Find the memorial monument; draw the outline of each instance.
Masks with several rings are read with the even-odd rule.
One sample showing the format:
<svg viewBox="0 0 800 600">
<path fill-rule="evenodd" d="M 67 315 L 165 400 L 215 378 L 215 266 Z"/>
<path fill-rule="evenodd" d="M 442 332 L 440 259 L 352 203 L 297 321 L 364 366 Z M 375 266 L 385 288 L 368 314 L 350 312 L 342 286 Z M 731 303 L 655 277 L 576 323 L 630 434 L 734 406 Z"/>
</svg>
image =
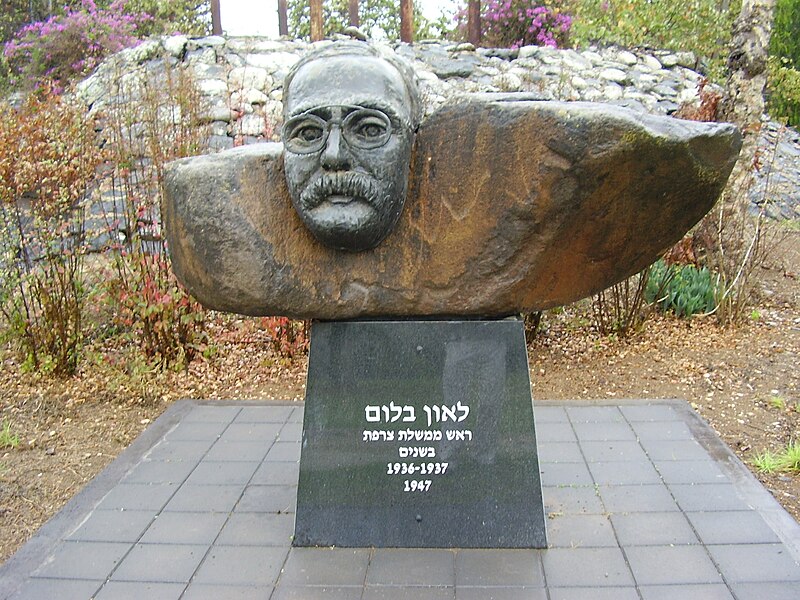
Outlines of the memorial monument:
<svg viewBox="0 0 800 600">
<path fill-rule="evenodd" d="M 211 308 L 251 315 L 282 315 L 313 319 L 294 544 L 319 546 L 546 547 L 546 537 L 526 351 L 520 313 L 568 303 L 604 289 L 649 265 L 711 209 L 737 158 L 741 138 L 733 126 L 679 121 L 600 104 L 533 101 L 523 94 L 489 94 L 460 98 L 421 121 L 420 99 L 412 70 L 389 50 L 363 43 L 337 42 L 305 57 L 292 68 L 284 84 L 283 142 L 256 145 L 174 162 L 168 173 L 164 223 L 176 275 L 202 303 Z"/>
</svg>

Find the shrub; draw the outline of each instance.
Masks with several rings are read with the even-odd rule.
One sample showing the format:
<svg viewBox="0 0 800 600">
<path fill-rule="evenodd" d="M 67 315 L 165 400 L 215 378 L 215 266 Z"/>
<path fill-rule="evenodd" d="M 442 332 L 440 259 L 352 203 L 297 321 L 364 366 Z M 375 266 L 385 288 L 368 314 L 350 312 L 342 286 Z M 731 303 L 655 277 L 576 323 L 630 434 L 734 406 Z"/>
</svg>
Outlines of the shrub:
<svg viewBox="0 0 800 600">
<path fill-rule="evenodd" d="M 739 13 L 741 2 L 736 0 L 728 3 L 726 8 L 716 0 L 568 0 L 568 7 L 574 18 L 571 36 L 574 45 L 582 46 L 594 43 L 615 44 L 627 47 L 647 47 L 680 51 L 692 51 L 708 60 L 708 74 L 713 81 L 723 81 L 727 54 L 727 45 L 731 38 L 732 24 Z"/>
<path fill-rule="evenodd" d="M 79 107 L 50 93 L 30 96 L 18 111 L 3 105 L 0 123 L 0 276 L 0 310 L 7 324 L 6 336 L 22 350 L 27 366 L 34 369 L 47 369 L 61 376 L 71 375 L 76 369 L 83 336 L 82 311 L 86 296 L 83 271 L 85 251 L 84 208 L 101 156 L 94 138 L 94 126 Z"/>
<path fill-rule="evenodd" d="M 772 116 L 790 126 L 800 126 L 800 64 L 800 3 L 795 0 L 776 0 L 774 20 L 770 43 L 769 76 L 769 110 Z"/>
<path fill-rule="evenodd" d="M 592 311 L 595 326 L 600 334 L 606 335 L 613 334 L 625 337 L 640 330 L 649 315 L 649 311 L 645 305 L 645 292 L 650 281 L 650 266 L 641 272 L 596 294 L 592 299 Z"/>
<path fill-rule="evenodd" d="M 676 316 L 687 318 L 697 314 L 705 314 L 712 313 L 717 305 L 717 289 L 715 279 L 706 267 L 698 268 L 692 265 L 667 264 L 664 260 L 659 260 L 652 266 L 649 280 L 645 292 L 645 298 L 648 303 L 654 304 L 664 312 L 672 311 Z"/>
<path fill-rule="evenodd" d="M 268 317 L 263 319 L 262 323 L 264 327 L 270 334 L 272 351 L 278 356 L 290 360 L 307 353 L 309 344 L 310 322 L 294 320 L 284 317 Z"/>
<path fill-rule="evenodd" d="M 46 20 L 28 24 L 18 31 L 10 41 L 5 44 L 4 53 L 13 74 L 21 78 L 23 84 L 34 89 L 45 78 L 62 86 L 75 77 L 87 74 L 107 55 L 136 43 L 137 28 L 152 18 L 144 13 L 131 14 L 125 13 L 125 0 L 115 0 L 106 8 L 98 8 L 93 0 L 83 0 L 78 8 L 66 8 L 63 15 L 53 15 Z"/>
<path fill-rule="evenodd" d="M 117 77 L 116 102 L 108 109 L 107 120 L 113 170 L 110 183 L 111 195 L 119 203 L 105 214 L 110 242 L 107 252 L 112 261 L 116 275 L 108 284 L 111 302 L 116 306 L 118 324 L 137 340 L 146 356 L 163 367 L 183 367 L 201 351 L 206 340 L 204 311 L 175 279 L 161 230 L 160 207 L 164 192 L 165 164 L 171 160 L 201 153 L 206 146 L 207 130 L 197 125 L 202 107 L 199 93 L 187 72 L 165 66 L 162 73 L 150 71 L 125 78 Z"/>
<path fill-rule="evenodd" d="M 481 3 L 481 28 L 482 44 L 488 46 L 518 48 L 524 45 L 533 45 L 559 47 L 566 45 L 573 18 L 564 10 L 562 0 L 488 0 Z M 459 28 L 463 33 L 467 23 L 467 9 L 462 6 L 456 15 Z"/>
</svg>

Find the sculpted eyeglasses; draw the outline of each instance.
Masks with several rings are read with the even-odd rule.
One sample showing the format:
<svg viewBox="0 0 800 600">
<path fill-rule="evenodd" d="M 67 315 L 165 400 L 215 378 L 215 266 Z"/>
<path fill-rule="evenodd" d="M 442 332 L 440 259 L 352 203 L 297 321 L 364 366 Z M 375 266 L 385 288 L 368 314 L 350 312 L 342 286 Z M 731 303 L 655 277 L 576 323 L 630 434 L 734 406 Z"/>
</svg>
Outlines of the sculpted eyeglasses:
<svg viewBox="0 0 800 600">
<path fill-rule="evenodd" d="M 327 142 L 332 126 L 338 126 L 342 136 L 350 147 L 365 149 L 373 149 L 385 145 L 391 137 L 392 132 L 391 119 L 381 110 L 346 105 L 323 107 L 332 111 L 332 117 L 327 120 L 312 112 L 321 110 L 315 108 L 288 119 L 283 126 L 282 135 L 285 148 L 292 153 L 309 154 L 322 150 Z M 343 118 L 340 116 L 350 110 Z"/>
</svg>

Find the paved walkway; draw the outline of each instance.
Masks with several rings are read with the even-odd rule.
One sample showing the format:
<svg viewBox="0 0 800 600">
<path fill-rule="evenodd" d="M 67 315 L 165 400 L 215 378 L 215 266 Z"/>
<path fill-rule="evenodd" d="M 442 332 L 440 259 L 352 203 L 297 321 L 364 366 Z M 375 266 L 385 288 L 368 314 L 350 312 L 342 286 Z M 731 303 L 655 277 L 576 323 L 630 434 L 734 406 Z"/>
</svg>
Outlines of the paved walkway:
<svg viewBox="0 0 800 600">
<path fill-rule="evenodd" d="M 542 403 L 535 408 L 550 548 L 546 550 L 291 549 L 303 406 L 185 402 L 175 404 L 0 569 L 0 599 L 125 599 L 394 600 L 517 600 L 799 599 L 800 593 L 800 527 L 684 402 L 633 402 L 604 405 Z"/>
</svg>

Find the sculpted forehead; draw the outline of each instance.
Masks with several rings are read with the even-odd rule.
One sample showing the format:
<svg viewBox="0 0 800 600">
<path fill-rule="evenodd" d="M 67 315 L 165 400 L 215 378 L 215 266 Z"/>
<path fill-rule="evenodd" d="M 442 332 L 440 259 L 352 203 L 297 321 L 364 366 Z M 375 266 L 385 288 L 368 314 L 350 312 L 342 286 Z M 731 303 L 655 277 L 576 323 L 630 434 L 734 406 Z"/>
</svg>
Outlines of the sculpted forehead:
<svg viewBox="0 0 800 600">
<path fill-rule="evenodd" d="M 326 57 L 310 62 L 302 66 L 292 80 L 285 96 L 287 115 L 293 115 L 315 107 L 329 105 L 358 105 L 387 109 L 406 121 L 410 120 L 410 110 L 411 102 L 402 74 L 388 62 L 377 57 L 354 55 Z"/>
</svg>

